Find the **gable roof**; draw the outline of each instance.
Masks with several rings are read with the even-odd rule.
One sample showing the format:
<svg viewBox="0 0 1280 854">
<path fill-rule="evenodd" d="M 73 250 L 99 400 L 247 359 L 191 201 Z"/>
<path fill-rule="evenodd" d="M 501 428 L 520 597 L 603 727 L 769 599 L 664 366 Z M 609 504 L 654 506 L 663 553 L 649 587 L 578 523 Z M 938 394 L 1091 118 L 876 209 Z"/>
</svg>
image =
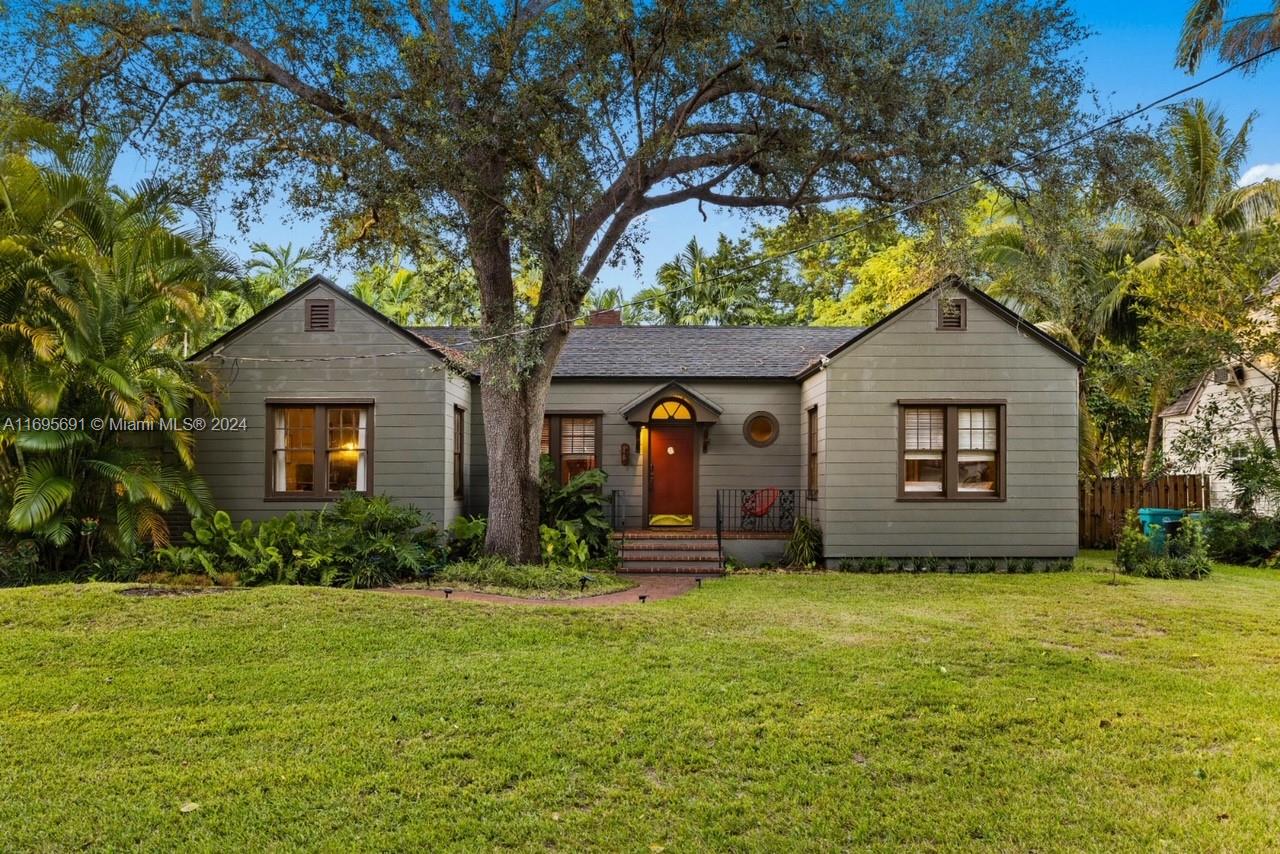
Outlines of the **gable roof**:
<svg viewBox="0 0 1280 854">
<path fill-rule="evenodd" d="M 1159 417 L 1163 418 L 1183 416 L 1189 412 L 1204 385 L 1208 374 L 1199 381 L 1184 390 L 1175 400 L 1159 412 Z"/>
<path fill-rule="evenodd" d="M 870 337 L 936 293 L 940 287 L 950 288 L 975 301 L 1018 330 L 1025 332 L 1032 338 L 1069 362 L 1079 367 L 1085 364 L 1084 359 L 1073 350 L 994 298 L 962 281 L 957 277 L 950 277 L 938 287 L 930 287 L 854 337 L 825 355 L 825 359 L 816 360 L 798 378 L 803 379 L 818 370 L 824 361 L 834 357 L 855 344 Z"/>
<path fill-rule="evenodd" d="M 646 378 L 653 379 L 793 379 L 824 355 L 858 337 L 864 330 L 853 327 L 635 326 L 577 326 L 571 330 L 553 374 L 556 379 Z M 426 340 L 466 352 L 472 349 L 472 330 L 458 327 L 418 327 L 411 330 Z"/>
<path fill-rule="evenodd" d="M 314 287 L 322 287 L 336 298 L 344 301 L 400 337 L 448 361 L 455 361 L 445 349 L 409 331 L 322 275 L 314 275 L 240 324 L 225 333 L 188 358 L 188 362 L 197 362 L 230 343 L 268 318 L 309 293 L 314 293 Z"/>
</svg>

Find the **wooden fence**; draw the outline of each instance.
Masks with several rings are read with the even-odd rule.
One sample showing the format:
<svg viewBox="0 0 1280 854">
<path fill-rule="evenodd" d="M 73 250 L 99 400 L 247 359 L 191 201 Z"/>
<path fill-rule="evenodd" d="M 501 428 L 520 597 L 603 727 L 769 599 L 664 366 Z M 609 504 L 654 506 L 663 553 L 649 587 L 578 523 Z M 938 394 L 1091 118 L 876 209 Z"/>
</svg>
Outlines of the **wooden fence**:
<svg viewBox="0 0 1280 854">
<path fill-rule="evenodd" d="M 1122 525 L 1127 510 L 1143 507 L 1153 507 L 1200 510 L 1207 506 L 1209 498 L 1208 477 L 1204 475 L 1170 475 L 1151 480 L 1121 477 L 1101 478 L 1091 482 L 1081 481 L 1079 488 L 1079 544 L 1087 548 L 1109 548 L 1115 546 L 1115 535 Z"/>
</svg>

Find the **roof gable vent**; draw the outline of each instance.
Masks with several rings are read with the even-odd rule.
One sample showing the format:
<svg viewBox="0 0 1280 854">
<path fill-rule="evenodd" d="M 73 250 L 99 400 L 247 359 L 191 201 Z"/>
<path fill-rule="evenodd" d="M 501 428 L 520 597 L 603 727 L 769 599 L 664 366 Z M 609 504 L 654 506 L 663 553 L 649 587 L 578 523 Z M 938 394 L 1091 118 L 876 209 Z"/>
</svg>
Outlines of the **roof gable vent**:
<svg viewBox="0 0 1280 854">
<path fill-rule="evenodd" d="M 944 299 L 939 301 L 938 308 L 938 330 L 958 331 L 966 329 L 966 300 L 960 299 Z"/>
<path fill-rule="evenodd" d="M 305 300 L 305 331 L 333 331 L 335 327 L 335 304 L 333 299 L 326 300 Z"/>
</svg>

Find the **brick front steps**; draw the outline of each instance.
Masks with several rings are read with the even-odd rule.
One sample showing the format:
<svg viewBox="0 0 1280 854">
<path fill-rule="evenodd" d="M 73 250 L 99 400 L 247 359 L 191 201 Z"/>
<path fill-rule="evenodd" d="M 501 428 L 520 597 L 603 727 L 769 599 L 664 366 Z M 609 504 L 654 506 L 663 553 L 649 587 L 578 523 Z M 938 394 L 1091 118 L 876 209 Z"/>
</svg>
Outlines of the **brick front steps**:
<svg viewBox="0 0 1280 854">
<path fill-rule="evenodd" d="M 665 573 L 707 575 L 717 575 L 722 573 L 720 558 L 715 533 L 690 529 L 672 530 L 635 530 L 611 535 L 622 557 L 622 573 Z"/>
</svg>

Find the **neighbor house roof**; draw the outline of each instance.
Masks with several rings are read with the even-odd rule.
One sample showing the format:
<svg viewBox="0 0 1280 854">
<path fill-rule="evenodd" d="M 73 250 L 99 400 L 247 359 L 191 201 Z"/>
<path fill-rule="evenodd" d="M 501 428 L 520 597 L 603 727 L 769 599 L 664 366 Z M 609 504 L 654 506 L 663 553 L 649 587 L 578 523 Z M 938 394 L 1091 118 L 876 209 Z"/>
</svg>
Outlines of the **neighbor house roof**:
<svg viewBox="0 0 1280 854">
<path fill-rule="evenodd" d="M 1186 415 L 1190 410 L 1203 384 L 1202 380 L 1184 390 L 1179 397 L 1159 412 L 1159 417 L 1176 417 Z"/>
<path fill-rule="evenodd" d="M 855 327 L 742 327 L 662 326 L 583 326 L 572 329 L 554 371 L 555 378 L 719 378 L 734 379 L 795 378 L 818 359 L 856 338 L 863 330 Z M 453 327 L 417 327 L 410 330 L 432 344 L 467 351 L 473 347 L 471 329 Z"/>
</svg>

